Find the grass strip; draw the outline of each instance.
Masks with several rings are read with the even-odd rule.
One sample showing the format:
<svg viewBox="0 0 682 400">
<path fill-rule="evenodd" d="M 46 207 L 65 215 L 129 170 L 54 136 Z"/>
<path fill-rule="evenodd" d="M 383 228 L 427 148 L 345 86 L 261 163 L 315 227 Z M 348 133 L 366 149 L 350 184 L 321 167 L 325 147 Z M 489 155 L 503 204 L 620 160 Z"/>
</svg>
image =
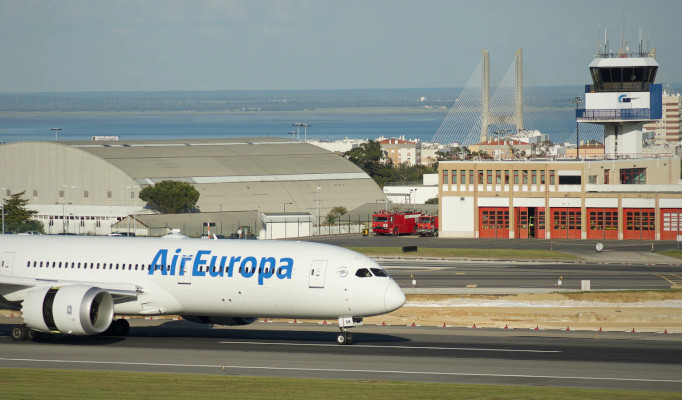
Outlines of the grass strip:
<svg viewBox="0 0 682 400">
<path fill-rule="evenodd" d="M 153 373 L 4 368 L 0 372 L 2 387 L 0 398 L 23 399 L 45 398 L 54 399 L 108 399 L 112 398 L 147 399 L 190 398 L 194 400 L 219 398 L 228 399 L 265 399 L 269 398 L 286 399 L 389 399 L 394 400 L 424 398 L 463 399 L 571 399 L 582 400 L 617 399 L 621 400 L 636 399 L 679 399 L 679 393 L 661 392 L 515 386 L 404 382 L 404 381 L 293 379 L 259 377 Z"/>
<path fill-rule="evenodd" d="M 349 247 L 349 249 L 371 256 L 409 256 L 411 255 L 423 257 L 454 257 L 463 258 L 496 259 L 531 260 L 563 260 L 567 261 L 580 260 L 580 258 L 572 255 L 556 251 L 548 250 L 529 250 L 507 249 L 477 249 L 455 248 L 425 248 L 419 247 L 417 252 L 413 252 L 403 253 L 401 247 Z"/>
<path fill-rule="evenodd" d="M 666 256 L 682 259 L 682 250 L 669 250 L 671 251 L 667 251 L 659 252 L 659 254 Z"/>
</svg>

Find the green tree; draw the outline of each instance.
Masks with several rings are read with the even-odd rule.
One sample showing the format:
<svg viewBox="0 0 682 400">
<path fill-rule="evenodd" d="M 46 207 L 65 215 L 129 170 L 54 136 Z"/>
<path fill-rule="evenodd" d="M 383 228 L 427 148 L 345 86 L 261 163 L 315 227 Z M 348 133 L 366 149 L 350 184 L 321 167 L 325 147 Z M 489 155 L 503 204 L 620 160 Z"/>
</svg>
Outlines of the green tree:
<svg viewBox="0 0 682 400">
<path fill-rule="evenodd" d="M 166 180 L 158 183 L 152 186 L 148 186 L 142 189 L 139 194 L 139 198 L 147 203 L 151 208 L 155 209 L 164 214 L 170 214 L 188 212 L 192 210 L 198 201 L 200 194 L 191 184 L 185 182 Z"/>
<path fill-rule="evenodd" d="M 411 165 L 404 163 L 398 165 L 394 164 L 391 160 L 386 158 L 386 152 L 381 147 L 380 143 L 376 141 L 371 140 L 343 154 L 345 157 L 365 171 L 381 188 L 388 183 L 401 183 L 422 181 L 423 174 L 437 172 L 438 164 L 437 162 L 431 165 Z"/>
<path fill-rule="evenodd" d="M 344 153 L 344 157 L 358 166 L 377 182 L 381 186 L 390 181 L 393 174 L 392 165 L 392 161 L 386 158 L 386 152 L 381 147 L 380 143 L 370 139 L 369 141 Z"/>
<path fill-rule="evenodd" d="M 32 217 L 38 212 L 36 211 L 25 208 L 30 200 L 23 198 L 25 191 L 22 192 L 11 195 L 10 198 L 4 200 L 2 211 L 4 215 L 5 232 L 19 233 L 29 231 L 36 231 L 44 233 L 44 227 L 42 222 L 33 220 Z"/>
<path fill-rule="evenodd" d="M 424 174 L 433 173 L 437 173 L 437 164 L 425 165 L 410 165 L 406 163 L 403 163 L 394 167 L 394 174 L 392 182 L 400 183 L 421 182 Z"/>
<path fill-rule="evenodd" d="M 330 210 L 326 217 L 326 220 L 328 224 L 333 224 L 340 216 L 344 215 L 348 212 L 346 208 L 342 206 L 337 206 Z"/>
<path fill-rule="evenodd" d="M 431 198 L 425 201 L 425 204 L 438 204 L 439 202 L 439 201 L 438 197 L 433 197 L 435 198 Z"/>
</svg>

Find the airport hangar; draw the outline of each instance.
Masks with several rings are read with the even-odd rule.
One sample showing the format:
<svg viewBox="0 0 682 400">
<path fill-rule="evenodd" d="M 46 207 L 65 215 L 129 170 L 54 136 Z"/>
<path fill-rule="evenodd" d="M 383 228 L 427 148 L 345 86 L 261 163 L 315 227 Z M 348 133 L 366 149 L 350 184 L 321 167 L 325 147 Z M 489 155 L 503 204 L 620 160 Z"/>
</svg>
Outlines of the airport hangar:
<svg viewBox="0 0 682 400">
<path fill-rule="evenodd" d="M 163 228 L 177 228 L 194 237 L 206 232 L 209 222 L 213 233 L 228 235 L 245 225 L 256 233 L 263 227 L 258 225 L 264 213 L 288 215 L 297 220 L 323 218 L 333 207 L 342 206 L 351 210 L 367 203 L 384 203 L 385 196 L 377 184 L 362 170 L 341 156 L 307 143 L 277 138 L 240 138 L 155 141 L 121 141 L 21 142 L 0 145 L 0 183 L 2 198 L 24 191 L 30 208 L 38 212 L 35 218 L 44 223 L 46 233 L 70 233 L 103 235 L 127 229 L 138 234 L 163 234 Z M 164 180 L 176 180 L 191 183 L 201 194 L 194 214 L 154 215 L 138 197 L 140 189 Z M 131 215 L 135 216 L 132 222 L 122 226 L 122 220 Z"/>
</svg>

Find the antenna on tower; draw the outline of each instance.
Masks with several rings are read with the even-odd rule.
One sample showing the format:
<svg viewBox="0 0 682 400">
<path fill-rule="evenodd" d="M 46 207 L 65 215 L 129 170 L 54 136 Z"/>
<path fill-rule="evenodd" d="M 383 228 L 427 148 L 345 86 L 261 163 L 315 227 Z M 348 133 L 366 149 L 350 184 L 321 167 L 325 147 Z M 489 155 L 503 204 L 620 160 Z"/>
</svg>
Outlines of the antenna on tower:
<svg viewBox="0 0 682 400">
<path fill-rule="evenodd" d="M 647 53 L 650 53 L 650 30 L 648 27 L 647 32 L 647 48 L 646 46 Z"/>
<path fill-rule="evenodd" d="M 625 33 L 625 11 L 623 7 L 622 16 L 622 23 L 621 42 L 621 52 L 627 52 L 626 48 Z"/>
</svg>

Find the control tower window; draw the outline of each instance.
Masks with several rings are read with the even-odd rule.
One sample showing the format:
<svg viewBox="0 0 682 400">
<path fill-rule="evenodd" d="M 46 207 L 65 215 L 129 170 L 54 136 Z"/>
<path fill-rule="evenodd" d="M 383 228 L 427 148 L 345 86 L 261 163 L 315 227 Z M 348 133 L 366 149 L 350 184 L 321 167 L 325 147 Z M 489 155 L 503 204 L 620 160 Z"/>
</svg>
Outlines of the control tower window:
<svg viewBox="0 0 682 400">
<path fill-rule="evenodd" d="M 593 82 L 593 90 L 596 92 L 607 92 L 628 90 L 629 91 L 647 91 L 649 85 L 654 83 L 657 70 L 657 66 L 639 66 L 635 67 L 594 67 L 590 68 Z"/>
</svg>

